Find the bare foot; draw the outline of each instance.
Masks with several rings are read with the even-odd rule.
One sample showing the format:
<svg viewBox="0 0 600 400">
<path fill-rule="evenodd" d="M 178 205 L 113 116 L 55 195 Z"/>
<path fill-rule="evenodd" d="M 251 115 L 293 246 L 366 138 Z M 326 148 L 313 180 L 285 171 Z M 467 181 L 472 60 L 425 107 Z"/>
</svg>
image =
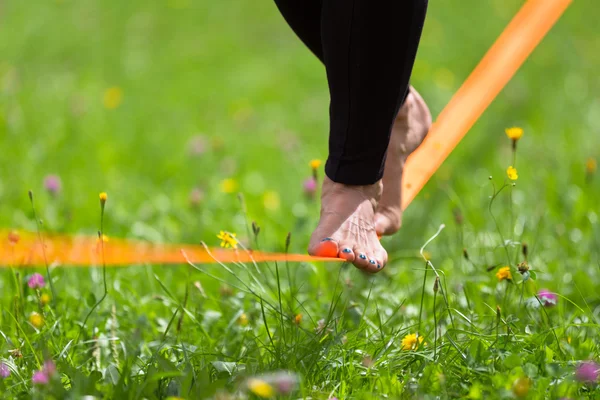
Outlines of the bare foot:
<svg viewBox="0 0 600 400">
<path fill-rule="evenodd" d="M 373 185 L 355 186 L 336 183 L 325 177 L 323 183 L 321 199 L 321 214 L 319 223 L 311 237 L 308 251 L 310 255 L 344 258 L 360 269 L 370 272 L 376 272 L 382 269 L 387 262 L 387 254 L 380 243 L 373 224 L 375 212 L 382 192 L 382 185 L 380 181 Z"/>
<path fill-rule="evenodd" d="M 422 142 L 430 128 L 432 121 L 431 115 L 426 104 L 419 94 L 411 87 L 406 100 L 399 112 L 393 127 L 384 170 L 382 196 L 376 211 L 374 223 L 378 235 L 390 235 L 398 231 L 401 225 L 402 210 L 401 206 L 402 174 L 406 159 Z"/>
</svg>

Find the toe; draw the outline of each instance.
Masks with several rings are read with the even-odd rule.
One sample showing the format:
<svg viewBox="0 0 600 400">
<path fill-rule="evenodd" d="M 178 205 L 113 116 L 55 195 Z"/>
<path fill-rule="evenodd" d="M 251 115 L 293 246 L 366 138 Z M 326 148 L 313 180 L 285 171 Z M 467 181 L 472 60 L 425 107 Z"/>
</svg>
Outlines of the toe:
<svg viewBox="0 0 600 400">
<path fill-rule="evenodd" d="M 375 267 L 370 269 L 371 272 L 378 272 L 382 270 L 386 265 L 388 260 L 387 252 L 382 248 L 381 249 L 375 252 L 374 255 L 373 259 L 375 262 L 375 264 L 370 264 Z"/>
<path fill-rule="evenodd" d="M 354 261 L 356 256 L 355 255 L 352 249 L 352 246 L 349 244 L 340 243 L 339 246 L 339 252 L 337 256 L 337 257 L 342 258 L 348 261 L 348 262 L 352 262 Z"/>
<path fill-rule="evenodd" d="M 364 250 L 359 248 L 354 248 L 353 251 L 355 255 L 355 258 L 353 263 L 357 268 L 365 270 L 369 268 L 370 263 L 369 262 L 369 258 Z"/>
<path fill-rule="evenodd" d="M 308 251 L 310 255 L 321 257 L 330 257 L 334 258 L 338 256 L 339 250 L 338 243 L 333 239 L 328 237 L 321 240 L 321 241 L 316 244 L 310 247 Z"/>
</svg>

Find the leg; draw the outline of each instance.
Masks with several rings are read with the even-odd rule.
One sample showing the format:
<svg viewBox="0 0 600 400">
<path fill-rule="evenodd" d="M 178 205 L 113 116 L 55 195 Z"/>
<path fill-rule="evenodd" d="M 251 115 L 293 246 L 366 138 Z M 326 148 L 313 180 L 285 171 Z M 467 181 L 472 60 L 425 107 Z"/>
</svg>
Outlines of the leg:
<svg viewBox="0 0 600 400">
<path fill-rule="evenodd" d="M 344 257 L 360 268 L 376 271 L 386 263 L 388 257 L 373 232 L 390 235 L 399 228 L 400 215 L 401 175 L 406 158 L 421 142 L 427 131 L 431 121 L 426 105 L 413 89 L 408 95 L 408 83 L 426 10 L 426 0 L 409 0 L 400 5 L 388 0 L 383 0 L 383 4 L 371 5 L 364 0 L 275 0 L 285 19 L 300 38 L 318 58 L 326 64 L 331 96 L 330 156 L 326 167 L 327 175 L 323 184 L 321 220 L 311 239 L 310 254 Z M 386 162 L 386 150 L 389 140 L 389 155 Z M 391 140 L 390 127 L 393 123 Z"/>
<path fill-rule="evenodd" d="M 400 107 L 405 98 L 426 10 L 426 0 L 323 0 L 321 35 L 324 59 L 331 94 L 329 156 L 326 166 L 327 177 L 323 184 L 321 219 L 311 238 L 309 253 L 342 257 L 354 262 L 357 267 L 370 271 L 377 271 L 387 263 L 387 254 L 379 242 L 374 223 L 375 213 L 384 188 L 381 181 L 383 175 L 387 149 L 390 142 L 390 134 Z"/>
</svg>

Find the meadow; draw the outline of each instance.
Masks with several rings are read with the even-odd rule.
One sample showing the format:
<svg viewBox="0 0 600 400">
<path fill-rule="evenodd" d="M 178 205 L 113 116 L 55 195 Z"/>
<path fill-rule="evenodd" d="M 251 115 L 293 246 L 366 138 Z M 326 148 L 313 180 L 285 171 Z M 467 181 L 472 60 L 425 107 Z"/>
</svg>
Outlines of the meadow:
<svg viewBox="0 0 600 400">
<path fill-rule="evenodd" d="M 407 210 L 400 233 L 382 240 L 391 258 L 385 270 L 370 276 L 341 263 L 301 263 L 133 265 L 123 268 L 20 268 L 5 262 L 0 271 L 0 394 L 5 399 L 236 399 L 245 398 L 380 399 L 405 398 L 434 399 L 600 399 L 598 384 L 600 321 L 600 178 L 597 163 L 600 159 L 600 55 L 593 1 L 577 0 L 573 4 Z M 220 231 L 236 233 L 240 248 L 304 253 L 319 213 L 318 194 L 304 184 L 312 175 L 310 160 L 327 158 L 328 95 L 324 69 L 293 34 L 271 2 L 167 0 L 7 1 L 0 7 L 0 223 L 3 245 L 18 245 L 19 233 L 29 232 L 95 235 L 100 228 L 108 239 L 125 238 L 154 242 L 220 245 Z M 518 0 L 464 0 L 457 2 L 431 2 L 412 81 L 437 115 L 523 2 Z M 522 127 L 515 154 L 504 129 Z M 516 181 L 506 176 L 509 165 L 518 169 Z M 107 193 L 102 222 L 99 193 Z"/>
</svg>

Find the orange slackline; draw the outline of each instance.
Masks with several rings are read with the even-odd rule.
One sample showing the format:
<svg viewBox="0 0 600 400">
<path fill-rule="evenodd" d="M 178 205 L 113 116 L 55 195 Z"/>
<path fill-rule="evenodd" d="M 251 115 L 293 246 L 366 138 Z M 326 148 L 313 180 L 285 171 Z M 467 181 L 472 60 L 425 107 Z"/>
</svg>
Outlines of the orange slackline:
<svg viewBox="0 0 600 400">
<path fill-rule="evenodd" d="M 173 264 L 184 263 L 188 260 L 194 263 L 215 263 L 279 261 L 335 261 L 337 258 L 315 257 L 303 254 L 268 253 L 264 252 L 239 249 L 210 248 L 198 245 L 166 244 L 155 244 L 146 242 L 112 238 L 104 240 L 104 261 L 107 266 L 124 266 L 143 263 L 156 264 Z M 44 245 L 43 249 L 37 234 L 28 232 L 0 231 L 0 267 L 14 267 L 40 265 L 75 266 L 101 266 L 103 262 L 102 244 L 98 237 L 86 236 L 77 236 L 45 235 L 42 239 Z"/>
<path fill-rule="evenodd" d="M 570 4 L 572 0 L 528 0 L 523 6 L 440 114 L 422 145 L 408 159 L 404 171 L 402 209 L 406 208 L 514 74 Z M 111 239 L 104 243 L 104 261 L 107 266 L 122 266 L 145 263 L 158 264 L 173 264 L 186 262 L 186 257 L 194 263 L 272 261 L 344 261 L 337 258 L 315 257 L 302 254 L 268 253 L 255 251 L 216 249 L 209 249 L 199 245 L 156 244 L 118 239 Z M 22 232 L 18 240 L 7 231 L 0 231 L 0 267 L 44 265 L 100 266 L 103 260 L 99 240 L 94 237 L 47 236 L 43 237 L 44 251 L 36 235 Z"/>
</svg>

